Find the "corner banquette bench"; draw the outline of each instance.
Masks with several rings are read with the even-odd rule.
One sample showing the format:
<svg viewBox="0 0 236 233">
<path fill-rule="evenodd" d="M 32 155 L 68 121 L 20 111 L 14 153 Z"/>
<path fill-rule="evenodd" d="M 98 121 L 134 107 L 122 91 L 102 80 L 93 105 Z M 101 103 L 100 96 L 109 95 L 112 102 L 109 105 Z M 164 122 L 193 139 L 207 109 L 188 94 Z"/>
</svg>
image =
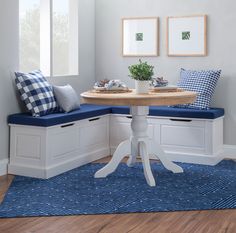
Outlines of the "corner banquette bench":
<svg viewBox="0 0 236 233">
<path fill-rule="evenodd" d="M 112 154 L 119 143 L 130 136 L 131 131 L 130 126 L 131 117 L 129 113 L 129 107 L 121 106 L 105 106 L 82 104 L 80 109 L 69 113 L 57 113 L 35 118 L 26 113 L 13 114 L 8 117 L 8 122 L 10 126 L 10 160 L 7 173 L 41 178 L 49 178 L 77 167 Z M 148 133 L 151 139 L 153 136 L 162 146 L 171 160 L 175 161 L 214 165 L 220 162 L 223 145 L 223 123 L 224 109 L 218 108 L 212 108 L 208 110 L 200 110 L 169 107 L 150 107 L 148 122 Z"/>
</svg>

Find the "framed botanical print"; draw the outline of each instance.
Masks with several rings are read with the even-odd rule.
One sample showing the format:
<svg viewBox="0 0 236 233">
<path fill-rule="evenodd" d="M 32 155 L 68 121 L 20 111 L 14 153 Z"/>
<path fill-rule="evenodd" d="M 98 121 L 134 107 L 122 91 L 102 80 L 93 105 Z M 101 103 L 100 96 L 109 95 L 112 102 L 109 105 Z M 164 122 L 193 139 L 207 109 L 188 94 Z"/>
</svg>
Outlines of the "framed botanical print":
<svg viewBox="0 0 236 233">
<path fill-rule="evenodd" d="M 159 52 L 159 21 L 158 17 L 146 17 L 144 18 L 123 18 L 122 21 L 122 55 L 125 56 L 158 56 Z"/>
<path fill-rule="evenodd" d="M 173 17 L 167 17 L 167 52 L 168 56 L 207 56 L 207 15 L 197 15 L 195 16 Z"/>
</svg>

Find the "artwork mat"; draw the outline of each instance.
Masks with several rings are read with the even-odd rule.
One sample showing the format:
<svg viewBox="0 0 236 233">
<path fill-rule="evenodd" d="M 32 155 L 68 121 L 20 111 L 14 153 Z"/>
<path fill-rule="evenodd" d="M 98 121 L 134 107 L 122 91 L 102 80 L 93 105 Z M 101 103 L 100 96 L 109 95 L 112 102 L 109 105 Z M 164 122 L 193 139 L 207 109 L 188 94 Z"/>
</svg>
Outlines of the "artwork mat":
<svg viewBox="0 0 236 233">
<path fill-rule="evenodd" d="M 170 56 L 192 56 L 190 57 L 197 56 L 206 56 L 207 54 L 207 15 L 192 15 L 190 16 L 171 16 L 167 17 L 166 22 L 166 37 L 167 55 Z M 203 19 L 203 42 L 202 40 L 203 45 L 203 49 L 201 53 L 177 53 L 175 54 L 170 52 L 169 37 L 170 32 L 169 31 L 169 24 L 170 20 L 175 19 L 189 19 L 191 18 L 198 18 Z"/>
<path fill-rule="evenodd" d="M 131 18 L 122 18 L 122 56 L 125 57 L 152 57 L 159 56 L 159 17 L 133 17 Z M 137 54 L 131 53 L 125 53 L 124 48 L 125 44 L 124 37 L 124 32 L 125 26 L 124 28 L 125 21 L 129 21 L 127 20 L 137 20 L 135 21 L 144 20 L 155 20 L 156 25 L 155 26 L 155 30 L 154 32 L 155 36 L 154 41 L 155 39 L 155 48 L 153 54 L 147 54 L 149 53 L 143 54 L 145 53 L 140 54 L 136 53 Z M 136 32 L 139 33 L 143 33 L 141 32 Z M 144 36 L 145 38 L 145 35 Z"/>
</svg>

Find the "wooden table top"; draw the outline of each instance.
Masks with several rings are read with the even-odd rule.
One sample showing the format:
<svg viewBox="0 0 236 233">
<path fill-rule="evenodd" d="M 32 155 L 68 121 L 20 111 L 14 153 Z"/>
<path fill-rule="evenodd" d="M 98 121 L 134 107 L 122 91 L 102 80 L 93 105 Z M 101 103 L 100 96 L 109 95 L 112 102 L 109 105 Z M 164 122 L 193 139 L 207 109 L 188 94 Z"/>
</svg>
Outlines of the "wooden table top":
<svg viewBox="0 0 236 233">
<path fill-rule="evenodd" d="M 147 94 L 136 94 L 133 89 L 132 92 L 122 93 L 99 93 L 92 91 L 88 91 L 81 94 L 82 100 L 83 98 L 83 103 L 93 104 L 108 105 L 118 105 L 139 106 L 159 106 L 183 104 L 193 103 L 195 101 L 197 93 L 195 92 L 186 91 L 172 92 L 160 93 L 150 92 Z"/>
</svg>

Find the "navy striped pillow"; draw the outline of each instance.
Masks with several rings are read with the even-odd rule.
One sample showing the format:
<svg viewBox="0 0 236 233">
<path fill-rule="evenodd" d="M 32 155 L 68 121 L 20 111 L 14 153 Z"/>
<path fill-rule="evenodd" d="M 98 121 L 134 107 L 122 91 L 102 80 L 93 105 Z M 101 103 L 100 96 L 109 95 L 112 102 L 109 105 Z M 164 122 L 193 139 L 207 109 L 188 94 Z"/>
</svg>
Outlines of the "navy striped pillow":
<svg viewBox="0 0 236 233">
<path fill-rule="evenodd" d="M 181 69 L 180 75 L 180 79 L 177 85 L 184 90 L 197 92 L 197 98 L 195 102 L 191 104 L 178 105 L 177 107 L 193 108 L 200 109 L 209 109 L 212 97 L 214 93 L 217 83 L 218 80 L 221 74 L 221 70 L 206 70 L 198 71 Z"/>
</svg>

